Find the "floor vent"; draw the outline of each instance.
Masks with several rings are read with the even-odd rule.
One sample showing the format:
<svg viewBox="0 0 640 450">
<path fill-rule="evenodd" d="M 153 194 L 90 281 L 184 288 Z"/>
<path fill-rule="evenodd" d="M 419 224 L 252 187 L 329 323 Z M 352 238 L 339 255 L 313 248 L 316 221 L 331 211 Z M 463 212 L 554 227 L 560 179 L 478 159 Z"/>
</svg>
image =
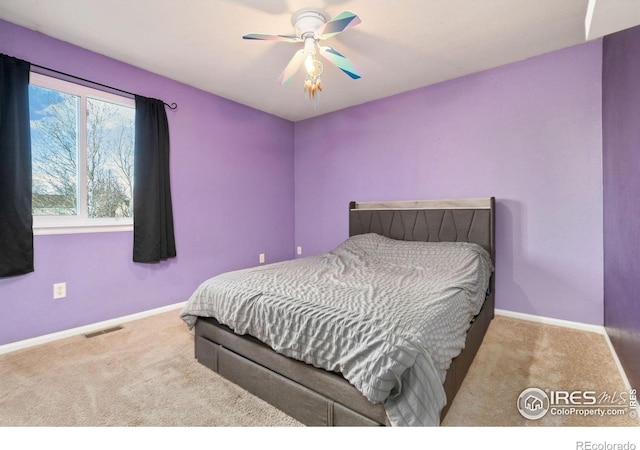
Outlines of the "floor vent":
<svg viewBox="0 0 640 450">
<path fill-rule="evenodd" d="M 86 338 L 92 338 L 101 335 L 109 333 L 120 330 L 124 327 L 120 326 L 116 326 L 111 328 L 110 328 L 90 333 L 85 335 Z"/>
</svg>

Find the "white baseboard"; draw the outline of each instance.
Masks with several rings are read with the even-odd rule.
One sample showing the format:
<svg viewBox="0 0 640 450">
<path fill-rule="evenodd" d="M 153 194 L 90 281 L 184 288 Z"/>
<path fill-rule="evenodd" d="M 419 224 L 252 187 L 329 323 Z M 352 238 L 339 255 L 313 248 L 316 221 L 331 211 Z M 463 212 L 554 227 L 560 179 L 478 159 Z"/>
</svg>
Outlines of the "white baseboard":
<svg viewBox="0 0 640 450">
<path fill-rule="evenodd" d="M 630 390 L 632 387 L 626 375 L 619 359 L 611 341 L 607 333 L 605 331 L 604 336 L 606 341 L 612 353 L 615 362 L 619 369 L 625 383 L 627 390 Z"/>
<path fill-rule="evenodd" d="M 604 326 L 595 325 L 569 321 L 522 313 L 514 312 L 506 310 L 496 309 L 495 314 L 524 320 L 576 329 L 580 330 L 594 332 L 603 335 L 606 341 L 613 358 L 627 390 L 632 388 L 623 367 L 611 342 Z M 640 404 L 638 407 L 638 411 L 640 414 Z"/>
<path fill-rule="evenodd" d="M 604 336 L 606 341 L 609 347 L 612 354 L 614 360 L 617 366 L 625 385 L 628 392 L 632 389 L 636 389 L 636 391 L 640 390 L 640 386 L 632 387 L 627 377 L 623 367 L 619 359 L 611 341 L 605 329 Z M 636 417 L 640 417 L 640 403 L 637 403 L 636 409 L 637 413 Z M 637 395 L 638 399 L 640 400 L 640 395 Z"/>
<path fill-rule="evenodd" d="M 118 318 L 108 320 L 54 333 L 20 341 L 0 346 L 0 354 L 3 354 L 70 337 L 89 333 L 118 325 L 122 323 L 140 319 L 180 308 L 187 302 L 182 302 L 174 304 Z"/>
<path fill-rule="evenodd" d="M 600 334 L 607 334 L 603 326 L 570 321 L 542 316 L 528 314 L 499 309 L 495 309 L 495 314 L 519 319 L 541 323 L 586 331 L 594 332 Z"/>
</svg>

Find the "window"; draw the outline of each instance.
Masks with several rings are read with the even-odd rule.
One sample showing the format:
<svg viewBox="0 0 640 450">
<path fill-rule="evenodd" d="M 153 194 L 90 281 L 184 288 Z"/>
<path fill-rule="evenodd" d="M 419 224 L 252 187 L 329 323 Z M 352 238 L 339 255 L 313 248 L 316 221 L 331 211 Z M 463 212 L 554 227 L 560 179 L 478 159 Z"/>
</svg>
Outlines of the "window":
<svg viewBox="0 0 640 450">
<path fill-rule="evenodd" d="M 32 72 L 29 87 L 32 150 L 33 180 L 32 205 L 34 220 L 34 233 L 39 234 L 132 230 L 133 204 L 133 162 L 135 100 L 38 74 Z"/>
</svg>

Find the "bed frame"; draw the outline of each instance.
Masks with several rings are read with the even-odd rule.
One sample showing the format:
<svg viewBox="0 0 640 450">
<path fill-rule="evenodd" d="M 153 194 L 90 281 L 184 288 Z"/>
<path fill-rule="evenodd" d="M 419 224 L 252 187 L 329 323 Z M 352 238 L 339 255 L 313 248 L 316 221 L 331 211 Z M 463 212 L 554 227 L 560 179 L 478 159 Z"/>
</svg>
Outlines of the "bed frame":
<svg viewBox="0 0 640 450">
<path fill-rule="evenodd" d="M 199 362 L 308 426 L 370 426 L 389 425 L 383 405 L 371 403 L 338 373 L 329 372 L 275 353 L 272 349 L 251 336 L 237 334 L 212 318 L 198 318 L 195 328 L 195 356 Z M 495 221 L 495 200 L 491 198 L 386 202 L 351 202 L 349 206 L 349 236 L 373 232 L 398 240 L 441 241 L 460 241 L 477 243 L 488 251 L 495 265 L 494 227 Z M 478 350 L 494 314 L 495 276 L 492 276 L 488 293 L 481 311 L 473 320 L 468 331 L 465 348 L 452 362 L 444 383 L 448 404 L 442 409 L 441 420 L 445 416 Z"/>
</svg>

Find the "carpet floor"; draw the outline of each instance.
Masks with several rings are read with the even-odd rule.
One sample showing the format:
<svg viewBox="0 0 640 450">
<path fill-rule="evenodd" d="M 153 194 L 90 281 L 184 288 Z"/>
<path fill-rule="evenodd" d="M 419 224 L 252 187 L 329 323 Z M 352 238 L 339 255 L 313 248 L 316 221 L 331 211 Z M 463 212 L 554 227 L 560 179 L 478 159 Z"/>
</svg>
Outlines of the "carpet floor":
<svg viewBox="0 0 640 450">
<path fill-rule="evenodd" d="M 0 426 L 77 427 L 153 427 L 240 426 L 279 427 L 300 426 L 298 422 L 202 366 L 193 358 L 193 337 L 178 316 L 179 311 L 172 311 L 123 324 L 122 329 L 90 338 L 78 336 L 0 355 Z M 611 395 L 626 396 L 624 385 L 603 335 L 497 316 L 489 329 L 484 342 L 443 424 L 450 426 L 640 426 L 631 410 L 620 416 L 547 415 L 540 420 L 529 420 L 520 415 L 516 406 L 517 398 L 524 389 L 532 387 L 553 390 L 590 390 Z"/>
</svg>

